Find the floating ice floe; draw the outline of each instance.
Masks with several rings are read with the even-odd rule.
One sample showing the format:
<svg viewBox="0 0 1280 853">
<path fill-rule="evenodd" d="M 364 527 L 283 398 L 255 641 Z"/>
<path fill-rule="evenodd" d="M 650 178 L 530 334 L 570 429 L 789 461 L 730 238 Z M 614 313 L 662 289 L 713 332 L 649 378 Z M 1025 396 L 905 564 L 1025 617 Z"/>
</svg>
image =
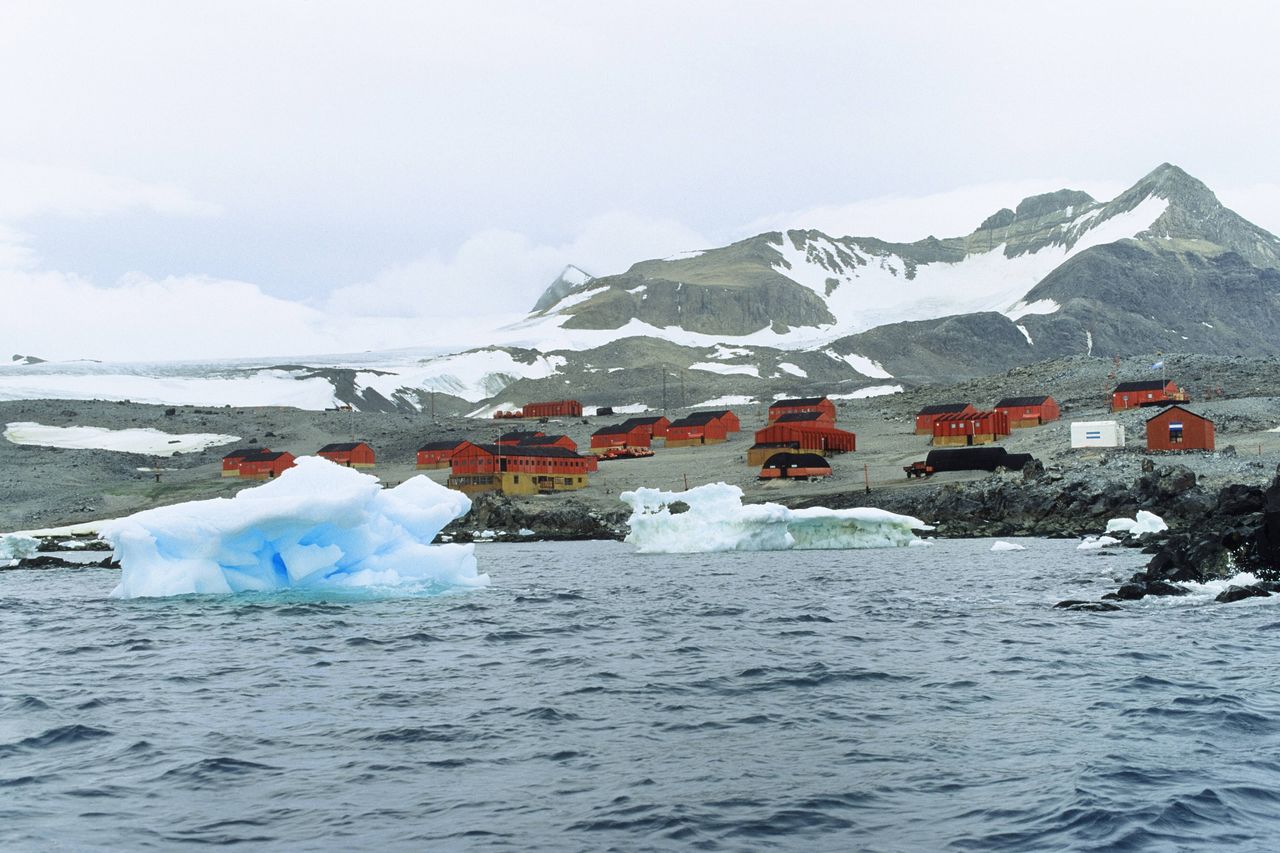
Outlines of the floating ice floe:
<svg viewBox="0 0 1280 853">
<path fill-rule="evenodd" d="M 996 541 L 992 546 L 990 550 L 994 552 L 999 552 L 1020 551 L 1027 550 L 1025 546 L 1021 544 L 1002 541 Z"/>
<path fill-rule="evenodd" d="M 874 508 L 830 509 L 819 507 L 795 510 L 773 503 L 743 505 L 741 488 L 718 482 L 679 492 L 667 492 L 648 487 L 622 493 L 619 498 L 632 508 L 627 539 L 641 553 L 698 553 L 703 552 L 808 549 L 847 549 L 907 546 L 918 540 L 912 531 L 933 529 L 918 519 Z M 688 510 L 671 512 L 675 504 L 683 504 Z"/>
<path fill-rule="evenodd" d="M 1113 537 L 1105 535 L 1098 536 L 1086 536 L 1077 546 L 1077 550 L 1087 551 L 1088 550 L 1100 550 L 1104 548 L 1119 545 L 1121 541 Z"/>
<path fill-rule="evenodd" d="M 0 564 L 8 564 L 9 562 L 31 557 L 35 555 L 39 544 L 38 540 L 30 536 L 18 533 L 0 534 Z"/>
<path fill-rule="evenodd" d="M 1107 523 L 1105 534 L 1122 533 L 1129 536 L 1135 536 L 1167 530 L 1168 526 L 1161 517 L 1145 510 L 1139 510 L 1134 519 L 1122 518 L 1112 518 Z"/>
<path fill-rule="evenodd" d="M 189 502 L 142 512 L 101 525 L 101 536 L 113 545 L 122 569 L 121 582 L 111 594 L 119 598 L 294 589 L 398 588 L 414 592 L 439 592 L 450 588 L 487 586 L 488 575 L 478 574 L 471 544 L 430 545 L 445 524 L 469 511 L 470 498 L 419 475 L 392 489 L 383 489 L 376 478 L 316 457 L 300 457 L 296 466 L 267 484 L 241 491 L 235 497 Z"/>
</svg>

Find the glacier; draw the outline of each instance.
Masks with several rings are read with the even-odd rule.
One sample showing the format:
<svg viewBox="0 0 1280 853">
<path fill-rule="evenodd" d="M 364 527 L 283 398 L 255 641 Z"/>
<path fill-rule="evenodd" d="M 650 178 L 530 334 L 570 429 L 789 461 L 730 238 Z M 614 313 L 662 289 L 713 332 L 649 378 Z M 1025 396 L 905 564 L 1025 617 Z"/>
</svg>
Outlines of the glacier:
<svg viewBox="0 0 1280 853">
<path fill-rule="evenodd" d="M 918 540 L 913 531 L 933 529 L 919 519 L 874 508 L 831 509 L 820 507 L 795 510 L 773 503 L 743 505 L 743 489 L 722 482 L 674 492 L 645 487 L 621 493 L 620 499 L 632 508 L 626 540 L 640 553 L 697 553 L 723 551 L 745 551 L 878 548 L 906 546 Z M 688 506 L 686 511 L 671 511 L 676 504 Z"/>
<path fill-rule="evenodd" d="M 194 501 L 144 511 L 101 525 L 100 536 L 112 545 L 122 570 L 121 581 L 110 595 L 120 598 L 289 590 L 390 590 L 413 593 L 434 593 L 488 585 L 489 576 L 479 573 L 471 544 L 431 545 L 446 524 L 470 511 L 470 498 L 420 475 L 385 490 L 376 478 L 318 457 L 299 457 L 295 467 L 261 486 L 245 489 L 233 497 Z"/>
</svg>

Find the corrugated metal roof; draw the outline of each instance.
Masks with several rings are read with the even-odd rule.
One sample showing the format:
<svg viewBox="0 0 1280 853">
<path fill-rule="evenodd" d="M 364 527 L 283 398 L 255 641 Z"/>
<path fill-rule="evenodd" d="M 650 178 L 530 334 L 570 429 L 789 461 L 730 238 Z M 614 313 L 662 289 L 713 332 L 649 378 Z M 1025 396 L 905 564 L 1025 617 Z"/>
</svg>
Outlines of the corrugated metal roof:
<svg viewBox="0 0 1280 853">
<path fill-rule="evenodd" d="M 1012 397 L 1003 399 L 995 404 L 995 408 L 1011 408 L 1042 405 L 1051 398 L 1047 395 L 1034 396 Z"/>
</svg>

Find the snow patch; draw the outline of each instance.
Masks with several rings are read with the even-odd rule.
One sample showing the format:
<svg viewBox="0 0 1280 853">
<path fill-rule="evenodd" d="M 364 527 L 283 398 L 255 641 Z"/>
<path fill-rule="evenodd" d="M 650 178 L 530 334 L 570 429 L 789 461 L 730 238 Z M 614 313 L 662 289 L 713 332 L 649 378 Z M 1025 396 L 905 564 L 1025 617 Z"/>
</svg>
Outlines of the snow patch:
<svg viewBox="0 0 1280 853">
<path fill-rule="evenodd" d="M 1029 303 L 1020 300 L 1003 314 L 1012 321 L 1016 321 L 1027 315 L 1048 315 L 1060 311 L 1061 305 L 1052 299 L 1044 298 Z"/>
<path fill-rule="evenodd" d="M 754 365 L 735 365 L 710 362 L 692 363 L 688 369 L 715 373 L 723 375 L 746 375 L 759 378 L 759 369 Z"/>
<path fill-rule="evenodd" d="M 707 250 L 693 250 L 674 254 L 663 259 L 666 261 L 675 261 L 695 258 L 704 254 Z"/>
<path fill-rule="evenodd" d="M 780 362 L 777 366 L 779 370 L 788 374 L 801 378 L 807 378 L 808 374 L 803 369 L 796 365 L 788 362 Z"/>
<path fill-rule="evenodd" d="M 899 393 L 903 393 L 904 389 L 903 385 L 877 385 L 865 387 L 849 393 L 834 393 L 825 395 L 830 399 L 835 400 L 863 399 Z"/>
<path fill-rule="evenodd" d="M 473 549 L 468 545 L 430 545 L 443 526 L 471 509 L 468 497 L 418 475 L 391 489 L 383 489 L 376 478 L 316 457 L 301 457 L 295 466 L 267 484 L 239 492 L 235 497 L 190 502 L 145 511 L 102 525 L 101 536 L 112 544 L 123 571 L 112 597 L 124 598 L 300 589 L 385 589 L 425 593 L 488 585 L 488 575 L 477 574 Z"/>
<path fill-rule="evenodd" d="M 3 434 L 6 439 L 15 444 L 75 449 L 96 449 L 161 456 L 171 456 L 175 453 L 195 452 L 211 447 L 240 441 L 240 436 L 216 434 L 172 434 L 149 428 L 135 428 L 115 430 L 105 428 L 80 426 L 64 427 L 48 426 L 33 422 L 13 422 L 8 424 Z"/>
<path fill-rule="evenodd" d="M 707 357 L 714 360 L 726 360 L 732 358 L 751 356 L 753 352 L 750 348 L 722 346 L 718 345 L 714 349 Z"/>
<path fill-rule="evenodd" d="M 793 510 L 774 503 L 743 505 L 741 488 L 718 482 L 679 492 L 667 492 L 649 487 L 621 493 L 620 499 L 632 508 L 627 539 L 639 553 L 700 553 L 704 552 L 809 549 L 845 549 L 907 546 L 915 537 L 913 529 L 932 529 L 916 518 L 871 508 L 833 510 L 821 507 Z M 688 506 L 687 511 L 672 514 L 669 507 L 677 501 Z"/>
<path fill-rule="evenodd" d="M 1030 334 L 1025 325 L 1017 324 L 1016 327 L 1022 334 L 1029 345 L 1034 345 L 1034 342 Z"/>
<path fill-rule="evenodd" d="M 861 355 L 855 354 L 841 355 L 830 349 L 825 349 L 823 353 L 834 359 L 846 363 L 854 370 L 867 378 L 880 379 L 890 379 L 894 378 L 890 373 L 886 371 L 880 363 Z"/>
<path fill-rule="evenodd" d="M 738 405 L 751 405 L 756 403 L 756 398 L 745 395 L 727 395 L 702 402 L 693 406 L 694 409 L 726 407 Z"/>
</svg>

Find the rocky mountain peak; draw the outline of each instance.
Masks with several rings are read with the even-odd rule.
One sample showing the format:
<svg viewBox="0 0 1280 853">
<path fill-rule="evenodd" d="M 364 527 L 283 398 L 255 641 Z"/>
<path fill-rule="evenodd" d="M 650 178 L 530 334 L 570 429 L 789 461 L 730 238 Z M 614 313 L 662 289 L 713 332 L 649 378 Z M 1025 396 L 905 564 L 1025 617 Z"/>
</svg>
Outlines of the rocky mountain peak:
<svg viewBox="0 0 1280 853">
<path fill-rule="evenodd" d="M 556 279 L 546 289 L 532 308 L 533 313 L 543 312 L 551 308 L 576 289 L 593 280 L 593 276 L 573 264 L 567 264 Z"/>
</svg>

